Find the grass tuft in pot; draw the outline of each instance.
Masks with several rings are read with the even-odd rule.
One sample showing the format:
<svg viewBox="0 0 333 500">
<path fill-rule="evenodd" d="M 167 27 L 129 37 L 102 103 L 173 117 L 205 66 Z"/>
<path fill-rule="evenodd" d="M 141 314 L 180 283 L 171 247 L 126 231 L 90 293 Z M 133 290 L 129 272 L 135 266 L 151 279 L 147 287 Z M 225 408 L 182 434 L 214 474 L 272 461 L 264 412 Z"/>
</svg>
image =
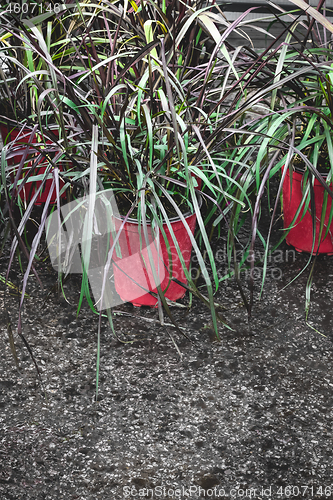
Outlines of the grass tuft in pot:
<svg viewBox="0 0 333 500">
<path fill-rule="evenodd" d="M 23 281 L 21 309 L 30 271 L 35 272 L 34 264 L 45 227 L 58 246 L 54 264 L 61 284 L 66 274 L 76 272 L 83 276 L 78 310 L 85 296 L 92 309 L 101 315 L 104 308 L 113 329 L 112 310 L 104 300 L 110 290 L 109 280 L 119 270 L 124 236 L 133 217 L 137 221 L 141 259 L 153 287 L 144 290 L 157 304 L 163 322 L 162 305 L 171 318 L 167 292 L 175 285 L 195 296 L 210 308 L 215 331 L 218 336 L 218 321 L 223 319 L 218 311 L 214 297 L 221 280 L 211 245 L 212 228 L 222 232 L 223 223 L 229 236 L 231 252 L 246 210 L 251 210 L 250 194 L 254 184 L 252 156 L 257 144 L 238 144 L 235 133 L 244 125 L 244 115 L 266 95 L 252 92 L 264 81 L 275 79 L 271 64 L 276 54 L 257 54 L 246 46 L 235 48 L 228 43 L 228 36 L 243 25 L 246 13 L 233 23 L 227 23 L 222 15 L 212 12 L 211 5 L 149 2 L 129 5 L 126 12 L 117 5 L 104 1 L 97 7 L 70 5 L 51 15 L 20 20 L 6 12 L 3 17 L 0 54 L 9 78 L 3 77 L 3 103 L 13 111 L 10 119 L 4 112 L 2 121 L 18 128 L 28 139 L 20 161 L 15 160 L 20 136 L 10 141 L 8 135 L 2 154 L 2 182 L 5 187 L 6 205 L 14 235 L 11 253 L 11 263 L 18 244 L 28 261 Z M 40 193 L 36 190 L 31 200 L 24 202 L 19 194 L 28 183 L 53 181 L 56 188 L 56 200 L 50 194 L 43 203 L 40 224 L 29 249 L 23 240 L 24 228 Z M 190 275 L 190 249 L 186 255 L 177 239 L 173 224 L 175 219 L 183 228 L 196 256 L 202 275 L 202 283 L 198 287 Z M 99 268 L 102 282 L 97 301 L 94 294 L 91 271 Z M 156 246 L 161 245 L 166 261 L 156 264 L 151 238 Z M 12 209 L 22 205 L 21 220 L 16 224 Z M 160 286 L 159 270 L 165 270 L 166 285 Z M 176 260 L 180 265 L 180 278 L 173 275 Z M 57 230 L 52 233 L 50 214 L 57 223 Z M 42 161 L 46 171 L 34 176 Z M 66 200 L 60 196 L 66 192 Z"/>
<path fill-rule="evenodd" d="M 314 24 L 310 15 L 306 24 L 303 18 L 293 16 L 285 42 L 276 53 L 276 60 L 270 59 L 270 68 L 274 74 L 274 79 L 257 92 L 257 99 L 261 94 L 270 104 L 261 117 L 247 124 L 238 135 L 242 148 L 248 138 L 257 143 L 257 152 L 253 165 L 253 171 L 256 187 L 256 197 L 254 205 L 252 221 L 252 234 L 247 249 L 248 255 L 254 255 L 256 241 L 263 246 L 263 276 L 261 287 L 262 292 L 269 253 L 275 250 L 285 239 L 299 250 L 310 253 L 307 267 L 311 261 L 311 256 L 323 252 L 332 254 L 332 164 L 332 67 L 333 59 L 329 41 L 330 34 L 327 30 L 333 32 L 333 25 L 320 14 L 316 14 L 311 11 L 311 15 L 316 16 L 321 24 Z M 284 223 L 283 234 L 273 249 L 269 248 L 274 220 L 278 210 L 280 195 L 283 199 Z M 262 198 L 267 193 L 272 215 L 267 235 L 261 234 L 259 227 Z M 310 290 L 313 277 L 314 263 L 312 264 L 306 291 L 306 308 L 307 314 L 309 309 Z M 279 183 L 276 194 L 269 187 L 278 175 Z M 250 300 L 251 307 L 253 302 L 253 285 Z M 303 29 L 303 37 L 299 38 L 299 29 Z M 254 259 L 250 259 L 252 270 L 254 266 Z M 293 205 L 287 209 L 290 200 Z"/>
</svg>

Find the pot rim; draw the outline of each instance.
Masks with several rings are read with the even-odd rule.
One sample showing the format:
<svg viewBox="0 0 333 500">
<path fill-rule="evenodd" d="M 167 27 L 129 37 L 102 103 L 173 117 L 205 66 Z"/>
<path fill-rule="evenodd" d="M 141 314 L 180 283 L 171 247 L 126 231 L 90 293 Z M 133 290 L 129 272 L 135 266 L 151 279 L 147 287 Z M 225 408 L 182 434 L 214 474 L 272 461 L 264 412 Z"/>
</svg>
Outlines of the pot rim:
<svg viewBox="0 0 333 500">
<path fill-rule="evenodd" d="M 304 168 L 299 167 L 292 165 L 292 167 L 293 171 L 299 174 L 304 174 L 306 169 L 311 173 L 310 169 L 308 167 Z M 328 175 L 328 173 L 323 173 L 316 169 L 319 174 L 324 178 L 326 178 Z M 286 165 L 283 165 L 283 169 L 285 166 Z M 288 173 L 289 171 L 289 166 L 288 168 Z"/>
<path fill-rule="evenodd" d="M 199 205 L 199 208 L 201 208 L 203 201 L 201 193 L 199 193 L 196 189 L 196 194 Z M 132 218 L 128 218 L 125 223 L 129 223 L 138 225 L 138 219 Z M 181 221 L 180 217 L 176 216 L 178 217 L 173 217 L 169 219 L 169 223 L 173 223 Z M 189 218 L 191 216 L 196 215 L 194 211 L 194 214 L 189 211 L 183 214 L 183 215 L 185 219 Z M 115 218 L 123 221 L 126 216 L 121 215 L 120 218 L 118 217 Z M 147 221 L 147 225 L 151 225 L 151 221 Z M 165 221 L 163 221 L 164 225 Z"/>
</svg>

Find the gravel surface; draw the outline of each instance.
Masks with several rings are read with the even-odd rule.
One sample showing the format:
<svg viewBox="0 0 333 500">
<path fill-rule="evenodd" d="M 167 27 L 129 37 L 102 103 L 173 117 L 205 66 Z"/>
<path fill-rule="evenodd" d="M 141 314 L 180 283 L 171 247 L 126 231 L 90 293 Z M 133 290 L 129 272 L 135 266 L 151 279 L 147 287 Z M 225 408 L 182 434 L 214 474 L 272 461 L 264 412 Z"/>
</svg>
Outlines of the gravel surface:
<svg viewBox="0 0 333 500">
<path fill-rule="evenodd" d="M 11 317 L 20 370 L 16 369 L 8 338 L 5 317 L 1 314 L 0 329 L 0 500 L 47 500 L 81 500 L 137 498 L 251 498 L 260 499 L 309 498 L 324 499 L 333 495 L 332 448 L 333 349 L 332 340 L 332 257 L 320 257 L 317 263 L 309 322 L 305 323 L 304 308 L 305 275 L 284 290 L 280 291 L 307 261 L 305 255 L 296 255 L 295 262 L 287 262 L 286 254 L 272 268 L 281 270 L 278 280 L 270 273 L 261 302 L 256 301 L 252 320 L 248 322 L 239 293 L 232 282 L 225 284 L 217 298 L 225 307 L 224 314 L 233 331 L 220 327 L 220 343 L 214 336 L 209 313 L 195 301 L 191 310 L 171 308 L 190 340 L 182 336 L 172 327 L 158 325 L 157 311 L 124 304 L 115 320 L 117 331 L 123 342 L 116 340 L 104 319 L 102 329 L 99 401 L 94 402 L 97 335 L 97 318 L 85 305 L 77 319 L 75 307 L 79 292 L 78 281 L 71 279 L 64 286 L 70 305 L 52 293 L 46 298 L 31 279 L 23 319 L 23 332 L 32 349 L 41 372 L 42 386 L 27 350 L 16 334 L 18 299 L 6 293 L 6 303 Z M 4 311 L 5 287 L 0 284 L 0 310 Z M 171 334 L 182 354 L 180 358 L 170 336 Z M 43 280 L 52 284 L 52 276 L 44 275 Z"/>
</svg>

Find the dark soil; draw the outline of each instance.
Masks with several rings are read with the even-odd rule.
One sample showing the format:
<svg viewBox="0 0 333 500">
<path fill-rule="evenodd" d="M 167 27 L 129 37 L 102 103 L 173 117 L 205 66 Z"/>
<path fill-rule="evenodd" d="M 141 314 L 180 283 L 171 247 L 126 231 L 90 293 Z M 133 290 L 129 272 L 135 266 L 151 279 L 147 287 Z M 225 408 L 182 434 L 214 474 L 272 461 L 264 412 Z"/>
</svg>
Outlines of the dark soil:
<svg viewBox="0 0 333 500">
<path fill-rule="evenodd" d="M 103 317 L 99 398 L 95 403 L 95 385 L 97 338 L 97 317 L 85 305 L 77 319 L 75 306 L 79 293 L 79 280 L 73 277 L 64 285 L 68 303 L 54 293 L 47 296 L 55 277 L 44 270 L 45 293 L 41 292 L 31 278 L 23 319 L 23 333 L 33 352 L 41 372 L 42 387 L 27 349 L 16 333 L 18 299 L 6 293 L 6 302 L 10 315 L 20 367 L 18 372 L 11 352 L 4 314 L 0 323 L 0 500 L 75 500 L 142 498 L 254 498 L 258 499 L 311 498 L 329 498 L 333 481 L 332 462 L 333 340 L 332 328 L 333 257 L 319 257 L 315 275 L 309 324 L 305 322 L 304 309 L 306 273 L 286 289 L 280 291 L 301 269 L 307 261 L 306 255 L 294 254 L 295 261 L 284 251 L 272 262 L 261 302 L 256 301 L 252 319 L 249 323 L 240 295 L 233 282 L 225 283 L 216 299 L 225 306 L 224 314 L 233 331 L 220 325 L 220 343 L 215 337 L 208 311 L 196 301 L 190 311 L 173 307 L 172 312 L 191 340 L 179 335 L 174 327 L 159 325 L 157 310 L 133 308 L 129 303 L 119 307 L 123 314 L 115 318 L 116 329 L 124 343 L 116 340 Z M 5 310 L 5 287 L 0 284 L 0 309 Z M 170 336 L 175 340 L 182 354 L 180 358 Z M 261 283 L 256 281 L 256 300 Z M 1 273 L 6 271 L 4 258 Z"/>
</svg>

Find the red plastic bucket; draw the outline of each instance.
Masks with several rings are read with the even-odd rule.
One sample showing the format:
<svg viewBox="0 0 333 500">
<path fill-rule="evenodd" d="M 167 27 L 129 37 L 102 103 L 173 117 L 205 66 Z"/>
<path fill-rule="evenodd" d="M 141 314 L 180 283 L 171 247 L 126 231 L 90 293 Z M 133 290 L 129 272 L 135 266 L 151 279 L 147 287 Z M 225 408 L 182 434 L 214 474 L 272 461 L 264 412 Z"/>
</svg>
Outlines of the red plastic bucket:
<svg viewBox="0 0 333 500">
<path fill-rule="evenodd" d="M 288 170 L 283 185 L 283 200 L 284 228 L 289 228 L 301 202 L 303 197 L 302 190 L 303 174 L 293 170 L 292 187 L 292 193 L 290 189 L 290 175 Z M 301 221 L 303 212 L 304 204 L 294 226 L 289 232 L 286 238 L 287 244 L 294 246 L 297 251 L 310 253 L 312 249 L 313 237 L 313 227 L 311 214 L 308 210 Z M 324 193 L 324 189 L 316 178 L 314 184 L 315 208 L 317 222 L 316 225 L 314 253 L 318 250 L 320 223 Z M 333 254 L 333 223 L 331 223 L 328 234 L 325 239 L 320 242 L 318 253 Z M 332 199 L 328 195 L 327 205 L 322 236 L 324 236 L 328 225 L 330 211 L 332 203 Z M 333 189 L 331 184 L 330 189 Z"/>
<path fill-rule="evenodd" d="M 115 288 L 121 299 L 125 302 L 130 302 L 136 306 L 146 306 L 157 307 L 157 298 L 151 295 L 149 291 L 158 293 L 153 272 L 151 268 L 147 246 L 142 227 L 140 227 L 141 237 L 141 244 L 138 223 L 133 219 L 126 222 L 118 240 L 121 251 L 121 258 L 116 256 L 116 250 L 113 254 L 114 262 L 113 267 Z M 149 244 L 155 269 L 155 273 L 167 299 L 174 301 L 183 297 L 186 291 L 184 287 L 172 281 L 169 285 L 169 258 L 165 242 L 161 232 L 154 239 L 150 225 L 148 225 Z M 190 265 L 192 245 L 189 235 L 181 220 L 178 219 L 170 222 L 185 263 L 188 270 Z M 170 247 L 172 266 L 172 277 L 186 284 L 186 278 L 179 258 L 167 225 L 162 225 Z M 184 217 L 193 235 L 196 223 L 196 214 Z M 122 222 L 118 221 L 116 225 L 120 228 Z"/>
<path fill-rule="evenodd" d="M 22 149 L 17 149 L 17 154 L 7 162 L 11 165 L 19 164 L 22 158 L 31 134 L 31 131 L 27 130 L 23 130 L 19 139 L 16 143 L 17 147 L 21 145 Z M 20 191 L 20 196 L 23 201 L 30 202 L 35 193 L 39 188 L 42 182 L 43 181 L 37 181 L 35 182 L 26 182 L 22 189 Z M 0 124 L 0 130 L 3 142 L 7 143 L 15 140 L 20 132 L 20 129 L 7 127 L 6 125 Z M 46 202 L 49 192 L 52 186 L 52 179 L 48 179 L 44 182 L 42 190 L 36 199 L 35 205 L 40 205 Z M 33 175 L 35 176 L 44 174 L 48 166 L 42 166 L 34 168 Z M 33 163 L 33 158 L 36 153 L 32 154 L 28 153 L 27 158 L 29 160 L 27 169 L 31 167 Z M 55 186 L 51 197 L 50 204 L 56 203 L 56 191 Z M 60 179 L 59 187 L 60 191 L 64 185 L 64 181 Z M 31 142 L 37 144 L 37 137 L 34 135 Z M 63 168 L 61 163 L 57 163 L 60 171 Z M 53 133 L 58 137 L 58 131 L 54 129 Z M 52 144 L 52 141 L 46 139 L 46 144 Z M 62 193 L 61 198 L 66 197 L 66 193 Z M 12 180 L 14 180 L 15 170 L 12 176 Z"/>
</svg>

